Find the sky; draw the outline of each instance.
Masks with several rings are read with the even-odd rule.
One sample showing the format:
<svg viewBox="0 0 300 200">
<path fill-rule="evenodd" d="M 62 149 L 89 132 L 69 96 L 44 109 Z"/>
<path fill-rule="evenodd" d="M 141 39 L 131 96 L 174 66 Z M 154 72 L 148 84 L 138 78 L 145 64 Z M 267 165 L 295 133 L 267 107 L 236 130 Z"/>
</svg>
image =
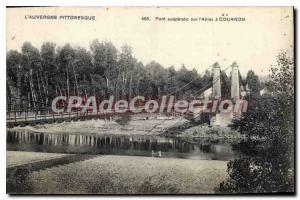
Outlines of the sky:
<svg viewBox="0 0 300 200">
<path fill-rule="evenodd" d="M 293 7 L 163 7 L 159 8 L 151 7 L 109 7 L 41 7 L 39 8 L 7 8 L 7 45 L 7 50 L 20 50 L 23 42 L 28 41 L 35 47 L 40 48 L 43 43 L 50 41 L 59 46 L 69 43 L 73 46 L 81 46 L 88 49 L 91 41 L 95 39 L 102 41 L 111 41 L 119 50 L 123 44 L 130 45 L 136 58 L 146 64 L 153 60 L 165 67 L 174 66 L 178 69 L 183 64 L 189 69 L 195 68 L 201 73 L 215 62 L 219 62 L 221 69 L 225 69 L 235 61 L 237 62 L 242 75 L 246 75 L 248 70 L 254 70 L 258 75 L 263 76 L 269 74 L 268 70 L 270 65 L 276 63 L 276 55 L 282 50 L 287 51 L 288 55 L 293 57 Z M 27 19 L 37 15 L 76 16 L 94 16 L 96 20 L 71 20 L 59 19 L 55 20 L 43 19 Z M 246 21 L 216 21 L 219 17 L 236 18 L 244 18 Z M 168 21 L 167 18 L 177 18 L 189 18 L 189 21 Z M 214 21 L 199 21 L 199 18 L 212 18 Z M 166 21 L 155 20 L 158 16 L 160 18 L 166 17 Z M 191 21 L 191 18 L 198 19 L 198 21 Z M 142 20 L 143 16 L 150 19 Z"/>
</svg>

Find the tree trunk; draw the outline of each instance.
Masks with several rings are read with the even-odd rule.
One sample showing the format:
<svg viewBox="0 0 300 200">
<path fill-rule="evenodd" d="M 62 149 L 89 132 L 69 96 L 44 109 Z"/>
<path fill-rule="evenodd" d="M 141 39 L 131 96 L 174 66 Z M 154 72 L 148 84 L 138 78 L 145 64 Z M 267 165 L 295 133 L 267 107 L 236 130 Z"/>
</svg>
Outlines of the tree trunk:
<svg viewBox="0 0 300 200">
<path fill-rule="evenodd" d="M 77 77 L 73 63 L 71 63 L 72 67 L 75 80 L 75 83 L 77 92 L 77 96 L 79 96 L 79 91 L 78 86 Z"/>
<path fill-rule="evenodd" d="M 68 65 L 66 65 L 66 77 L 67 91 L 67 98 L 69 98 L 70 93 L 69 82 L 69 78 Z"/>
</svg>

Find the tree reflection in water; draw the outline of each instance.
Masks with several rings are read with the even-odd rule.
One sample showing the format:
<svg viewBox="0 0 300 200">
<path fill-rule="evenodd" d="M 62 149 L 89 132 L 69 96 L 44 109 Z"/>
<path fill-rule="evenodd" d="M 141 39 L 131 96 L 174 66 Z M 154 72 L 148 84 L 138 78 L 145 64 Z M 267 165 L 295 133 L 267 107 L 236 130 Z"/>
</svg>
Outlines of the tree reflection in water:
<svg viewBox="0 0 300 200">
<path fill-rule="evenodd" d="M 59 133 L 40 133 L 21 130 L 19 131 L 7 131 L 7 150 L 20 151 L 45 152 L 54 153 L 70 153 L 93 154 L 131 155 L 136 156 L 145 156 L 164 157 L 181 158 L 207 160 L 230 160 L 237 156 L 237 152 L 232 150 L 231 144 L 224 141 L 217 142 L 213 142 L 209 139 L 198 140 L 197 142 L 190 142 L 177 138 L 170 138 L 157 136 L 137 135 L 119 135 L 115 134 L 107 135 L 98 135 Z"/>
</svg>

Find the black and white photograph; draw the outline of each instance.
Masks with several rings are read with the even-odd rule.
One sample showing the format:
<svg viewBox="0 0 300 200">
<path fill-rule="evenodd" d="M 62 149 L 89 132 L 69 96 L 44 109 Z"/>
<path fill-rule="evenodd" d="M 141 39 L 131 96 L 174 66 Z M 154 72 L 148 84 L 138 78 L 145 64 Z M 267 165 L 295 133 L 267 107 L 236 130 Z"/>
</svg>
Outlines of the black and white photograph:
<svg viewBox="0 0 300 200">
<path fill-rule="evenodd" d="M 263 7 L 232 7 L 228 6 L 202 7 L 196 6 L 136 7 L 132 6 L 104 7 L 64 6 L 34 7 L 6 6 L 6 66 L 2 66 L 6 73 L 5 99 L 6 118 L 6 194 L 11 195 L 58 195 L 211 195 L 274 194 L 295 195 L 296 189 L 296 139 L 296 108 L 294 55 L 295 51 L 295 8 L 291 6 Z"/>
</svg>

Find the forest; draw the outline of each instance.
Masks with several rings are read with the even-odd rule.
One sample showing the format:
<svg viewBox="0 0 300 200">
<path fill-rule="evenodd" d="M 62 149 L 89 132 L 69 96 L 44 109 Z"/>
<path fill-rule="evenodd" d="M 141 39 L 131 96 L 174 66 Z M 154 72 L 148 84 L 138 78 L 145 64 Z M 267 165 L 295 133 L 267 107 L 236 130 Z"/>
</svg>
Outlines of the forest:
<svg viewBox="0 0 300 200">
<path fill-rule="evenodd" d="M 116 100 L 123 99 L 129 99 L 135 96 L 141 95 L 148 99 L 154 99 L 172 93 L 177 99 L 181 98 L 194 97 L 198 95 L 212 85 L 212 75 L 209 66 L 201 66 L 204 72 L 200 75 L 195 68 L 191 70 L 183 64 L 180 69 L 176 70 L 174 66 L 170 66 L 166 67 L 154 61 L 144 64 L 134 57 L 131 46 L 123 45 L 119 51 L 112 42 L 95 40 L 91 42 L 88 50 L 78 46 L 74 47 L 67 43 L 61 47 L 52 42 L 44 42 L 39 50 L 29 42 L 24 42 L 20 52 L 13 50 L 7 51 L 7 110 L 22 110 L 29 109 L 40 110 L 38 109 L 49 107 L 53 98 L 60 95 L 64 95 L 68 97 L 74 95 L 85 97 L 93 95 L 101 99 L 108 99 L 109 95 L 114 95 Z M 253 90 L 258 91 L 260 87 L 258 77 L 253 71 L 249 71 L 247 76 L 242 84 L 243 85 L 247 82 Z M 221 74 L 226 75 L 220 80 L 223 82 L 222 87 L 230 86 L 230 80 L 223 71 Z M 230 94 L 229 90 L 222 88 L 223 92 Z M 212 65 L 218 65 L 217 62 Z M 248 81 L 249 78 L 254 81 Z"/>
</svg>

